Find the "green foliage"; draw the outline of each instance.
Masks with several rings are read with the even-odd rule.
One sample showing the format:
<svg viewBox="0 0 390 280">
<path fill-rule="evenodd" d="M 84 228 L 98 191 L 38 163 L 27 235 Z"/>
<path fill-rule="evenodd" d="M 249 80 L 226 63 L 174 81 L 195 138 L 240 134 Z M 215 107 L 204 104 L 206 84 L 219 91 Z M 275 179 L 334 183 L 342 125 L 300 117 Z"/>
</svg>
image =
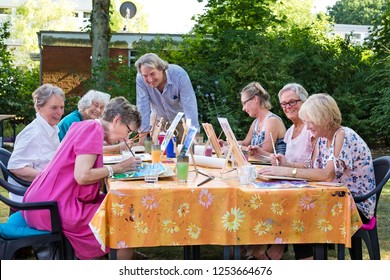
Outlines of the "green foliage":
<svg viewBox="0 0 390 280">
<path fill-rule="evenodd" d="M 8 21 L 4 23 L 0 23 L 0 60 L 2 64 L 0 71 L 0 101 L 1 113 L 6 114 L 16 114 L 20 120 L 26 123 L 30 122 L 35 116 L 35 111 L 33 106 L 31 94 L 38 85 L 39 81 L 38 70 L 37 68 L 28 69 L 15 67 L 13 63 L 12 57 L 4 42 L 10 35 L 9 28 L 10 26 Z"/>
<path fill-rule="evenodd" d="M 372 25 L 380 20 L 381 16 L 384 11 L 386 6 L 390 6 L 388 0 L 338 0 L 333 7 L 328 8 L 328 12 L 330 16 L 331 16 L 335 23 L 342 24 L 370 25 Z"/>
<path fill-rule="evenodd" d="M 390 104 L 390 90 L 389 34 L 389 7 L 383 15 L 381 23 L 375 26 L 371 39 L 372 45 L 357 46 L 340 38 L 333 39 L 328 36 L 328 18 L 322 14 L 315 16 L 310 13 L 310 0 L 273 1 L 229 0 L 210 0 L 206 7 L 208 11 L 200 17 L 192 33 L 185 36 L 183 41 L 175 42 L 169 37 L 159 37 L 149 42 L 141 40 L 134 45 L 138 55 L 153 51 L 170 63 L 178 64 L 184 67 L 190 76 L 197 98 L 200 121 L 212 124 L 218 134 L 221 129 L 216 117 L 227 117 L 238 139 L 242 139 L 246 134 L 253 119 L 243 112 L 238 94 L 244 86 L 253 81 L 259 81 L 267 90 L 271 96 L 273 106 L 272 111 L 283 118 L 287 126 L 291 126 L 278 104 L 277 93 L 286 83 L 295 82 L 302 84 L 310 94 L 325 92 L 333 96 L 337 101 L 343 116 L 343 124 L 357 131 L 370 146 L 390 146 Z M 26 117 L 33 118 L 34 114 L 31 99 L 31 93 L 38 85 L 36 71 L 27 71 L 15 68 L 4 47 L 0 55 L 5 66 L 0 78 L 13 77 L 12 83 L 0 83 L 0 105 L 11 113 L 31 108 Z M 112 97 L 124 96 L 135 104 L 135 84 L 136 70 L 132 63 L 117 57 L 105 63 L 101 62 L 92 71 L 98 71 L 109 66 L 111 70 L 100 87 L 94 78 L 86 82 L 85 88 L 97 88 L 110 93 Z M 67 108 L 75 108 L 78 99 L 67 98 Z M 3 29 L 0 42 L 0 49 L 8 31 Z"/>
<path fill-rule="evenodd" d="M 374 27 L 369 37 L 370 39 L 368 45 L 376 52 L 379 57 L 388 56 L 390 48 L 390 2 L 385 8 L 385 10 L 382 15 L 381 19 L 378 23 L 374 24 Z"/>
<path fill-rule="evenodd" d="M 382 116 L 389 119 L 388 108 L 383 101 L 387 96 L 379 91 L 380 86 L 375 86 L 379 73 L 374 71 L 372 66 L 375 60 L 372 51 L 339 38 L 333 39 L 328 36 L 327 31 L 329 25 L 326 16 L 320 15 L 316 17 L 310 14 L 310 8 L 298 5 L 300 1 L 290 1 L 289 5 L 273 1 L 216 1 L 208 1 L 208 12 L 201 16 L 192 34 L 179 44 L 175 44 L 167 38 L 160 38 L 151 42 L 142 42 L 135 47 L 140 54 L 147 52 L 155 52 L 170 63 L 180 64 L 186 69 L 192 81 L 197 96 L 200 121 L 212 123 L 217 131 L 220 127 L 215 117 L 222 116 L 227 117 L 237 137 L 241 139 L 245 136 L 253 120 L 242 111 L 238 94 L 245 85 L 253 81 L 258 81 L 270 92 L 273 106 L 272 111 L 282 117 L 288 126 L 290 125 L 278 104 L 277 94 L 284 84 L 291 82 L 301 83 L 311 94 L 322 92 L 330 93 L 337 101 L 343 115 L 343 124 L 354 129 L 371 145 L 388 142 L 390 131 L 386 122 L 375 122 L 370 114 L 373 109 L 386 114 Z M 252 12 L 245 15 L 238 11 L 245 9 Z M 263 11 L 270 9 L 269 15 L 264 16 Z M 301 8 L 304 14 L 297 16 Z M 382 86 L 382 91 L 386 91 L 386 86 Z M 371 135 L 379 135 L 374 139 Z M 372 80 L 366 79 L 372 75 Z"/>
<path fill-rule="evenodd" d="M 36 67 L 37 63 L 33 61 L 29 58 L 30 53 L 39 52 L 37 40 L 37 33 L 41 30 L 52 30 L 71 31 L 76 29 L 76 24 L 73 12 L 75 3 L 70 0 L 61 0 L 57 1 L 45 0 L 27 0 L 17 8 L 16 15 L 13 20 L 12 25 L 12 31 L 11 38 L 20 42 L 21 44 L 13 53 L 15 60 L 15 65 L 25 67 Z"/>
<path fill-rule="evenodd" d="M 112 97 L 123 96 L 129 100 L 134 105 L 136 101 L 135 84 L 136 71 L 135 67 L 129 67 L 127 60 L 123 60 L 121 57 L 111 58 L 109 61 L 110 67 L 109 75 L 102 81 L 92 77 L 99 77 L 94 75 L 87 81 L 85 82 L 84 87 L 90 89 L 98 89 L 105 92 L 109 93 Z M 106 70 L 107 66 L 106 63 L 100 62 L 97 67 L 93 68 L 92 71 L 99 71 L 100 67 L 104 67 Z"/>
<path fill-rule="evenodd" d="M 272 0 L 252 1 L 254 0 L 227 1 L 223 0 L 208 0 L 206 5 L 207 13 L 198 17 L 197 22 L 194 29 L 196 34 L 215 35 L 221 32 L 224 32 L 228 30 L 264 30 L 269 24 L 271 22 L 275 20 L 269 6 L 276 1 Z"/>
</svg>

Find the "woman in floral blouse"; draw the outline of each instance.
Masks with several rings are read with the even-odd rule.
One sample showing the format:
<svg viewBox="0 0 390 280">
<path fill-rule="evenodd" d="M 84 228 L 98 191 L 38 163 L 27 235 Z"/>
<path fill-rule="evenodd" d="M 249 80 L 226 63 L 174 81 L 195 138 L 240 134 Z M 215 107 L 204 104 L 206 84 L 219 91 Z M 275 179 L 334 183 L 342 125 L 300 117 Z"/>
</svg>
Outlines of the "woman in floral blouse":
<svg viewBox="0 0 390 280">
<path fill-rule="evenodd" d="M 369 148 L 362 138 L 353 130 L 347 127 L 341 126 L 341 114 L 336 102 L 332 97 L 326 94 L 316 94 L 309 97 L 307 101 L 303 104 L 299 112 L 299 116 L 305 123 L 307 127 L 318 140 L 315 145 L 310 166 L 303 163 L 289 163 L 284 156 L 279 154 L 272 157 L 274 162 L 278 159 L 282 166 L 274 166 L 260 169 L 260 173 L 263 174 L 304 178 L 310 181 L 330 181 L 344 184 L 350 191 L 353 196 L 360 196 L 366 194 L 376 187 L 372 156 Z M 374 208 L 376 199 L 375 195 L 362 202 L 356 204 L 363 222 L 367 222 L 374 214 Z"/>
</svg>

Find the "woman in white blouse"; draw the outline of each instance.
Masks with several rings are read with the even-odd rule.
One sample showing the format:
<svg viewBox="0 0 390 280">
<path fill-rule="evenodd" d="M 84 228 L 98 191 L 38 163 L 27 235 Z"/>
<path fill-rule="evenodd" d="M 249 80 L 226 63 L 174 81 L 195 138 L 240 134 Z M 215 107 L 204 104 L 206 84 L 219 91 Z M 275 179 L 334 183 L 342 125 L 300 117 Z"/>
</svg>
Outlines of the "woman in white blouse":
<svg viewBox="0 0 390 280">
<path fill-rule="evenodd" d="M 8 168 L 13 174 L 22 179 L 28 181 L 32 181 L 37 175 L 48 163 L 53 157 L 60 143 L 58 135 L 59 130 L 57 125 L 64 113 L 65 96 L 63 90 L 50 84 L 44 84 L 35 90 L 32 95 L 36 112 L 36 118 L 17 135 L 13 151 L 8 163 Z M 22 197 L 10 193 L 10 198 L 16 201 L 22 201 Z M 13 179 L 9 177 L 8 182 L 18 185 Z"/>
</svg>

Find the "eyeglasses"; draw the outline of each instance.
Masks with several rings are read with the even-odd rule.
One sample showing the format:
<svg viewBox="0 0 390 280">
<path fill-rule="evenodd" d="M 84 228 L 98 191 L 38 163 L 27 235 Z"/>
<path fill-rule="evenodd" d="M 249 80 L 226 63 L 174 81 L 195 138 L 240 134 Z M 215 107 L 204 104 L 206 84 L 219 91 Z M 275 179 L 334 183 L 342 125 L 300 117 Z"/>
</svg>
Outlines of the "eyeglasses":
<svg viewBox="0 0 390 280">
<path fill-rule="evenodd" d="M 291 100 L 288 102 L 284 102 L 280 103 L 281 107 L 283 108 L 287 107 L 288 104 L 290 107 L 296 106 L 294 105 L 298 104 L 296 103 L 302 100 L 299 99 L 297 100 Z"/>
<path fill-rule="evenodd" d="M 253 95 L 253 96 L 246 100 L 247 101 L 242 102 L 242 106 L 245 106 L 246 103 L 253 99 L 255 99 L 253 98 L 257 95 Z"/>
<path fill-rule="evenodd" d="M 130 128 L 128 124 L 126 124 L 126 126 L 128 130 L 128 134 L 131 134 L 133 132 L 131 128 Z"/>
</svg>

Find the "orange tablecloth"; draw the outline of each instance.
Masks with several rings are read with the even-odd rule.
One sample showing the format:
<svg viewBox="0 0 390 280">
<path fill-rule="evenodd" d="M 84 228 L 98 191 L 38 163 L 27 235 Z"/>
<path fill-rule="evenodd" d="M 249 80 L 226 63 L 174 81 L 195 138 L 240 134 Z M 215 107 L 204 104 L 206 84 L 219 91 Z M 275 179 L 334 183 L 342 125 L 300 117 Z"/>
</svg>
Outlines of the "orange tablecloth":
<svg viewBox="0 0 390 280">
<path fill-rule="evenodd" d="M 230 172 L 199 187 L 195 186 L 206 178 L 191 171 L 188 184 L 181 184 L 174 178 L 165 178 L 156 184 L 149 184 L 142 181 L 123 181 L 109 180 L 110 191 L 90 223 L 91 228 L 104 249 L 106 245 L 111 248 L 162 246 L 178 246 L 211 244 L 218 245 L 266 244 L 289 243 L 330 243 L 343 244 L 347 247 L 351 247 L 351 237 L 362 224 L 354 202 L 345 187 L 327 187 L 319 186 L 312 188 L 280 188 L 268 189 L 251 186 L 238 186 L 237 173 Z M 218 175 L 220 170 L 200 169 L 209 174 Z"/>
</svg>

